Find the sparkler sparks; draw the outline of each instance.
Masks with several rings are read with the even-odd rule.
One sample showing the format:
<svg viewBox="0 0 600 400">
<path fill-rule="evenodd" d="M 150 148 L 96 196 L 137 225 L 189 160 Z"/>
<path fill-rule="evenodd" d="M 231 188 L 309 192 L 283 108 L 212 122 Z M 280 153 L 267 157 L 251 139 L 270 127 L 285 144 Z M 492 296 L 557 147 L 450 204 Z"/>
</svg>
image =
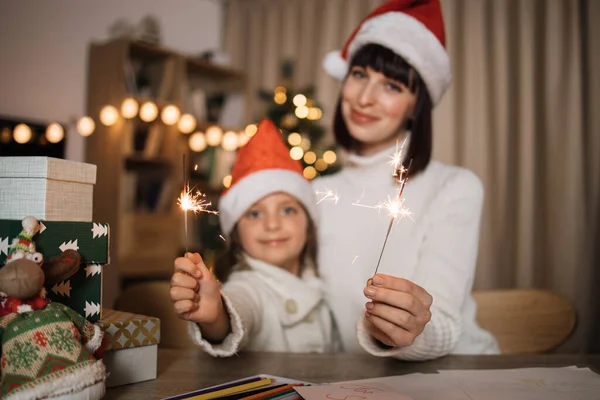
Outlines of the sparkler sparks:
<svg viewBox="0 0 600 400">
<path fill-rule="evenodd" d="M 194 213 L 205 212 L 207 213 L 218 214 L 218 212 L 207 209 L 212 203 L 206 200 L 206 195 L 197 190 L 194 193 L 194 189 L 190 189 L 186 176 L 186 169 L 185 154 L 183 154 L 183 177 L 184 187 L 179 198 L 178 197 L 177 203 L 184 212 L 184 221 L 185 243 L 185 252 L 188 253 L 188 234 L 187 211 L 190 211 Z"/>
<path fill-rule="evenodd" d="M 336 204 L 338 203 L 339 199 L 338 193 L 328 189 L 324 189 L 326 190 L 323 192 L 319 191 L 315 191 L 318 196 L 324 196 L 315 204 L 319 204 L 324 201 L 328 199 L 332 200 Z"/>
<path fill-rule="evenodd" d="M 397 195 L 395 199 L 388 198 L 388 201 L 381 204 L 381 208 L 386 208 L 389 212 L 391 218 L 381 250 L 374 274 L 377 273 L 391 230 L 396 219 L 399 218 L 410 217 L 411 213 L 407 208 L 403 207 L 404 199 L 402 199 L 403 191 L 408 179 L 408 174 L 413 161 L 411 159 L 407 168 L 403 166 L 402 161 L 404 157 L 403 151 L 406 140 L 406 138 L 398 151 L 391 157 L 392 159 L 390 163 L 395 167 L 392 174 L 399 186 Z"/>
<path fill-rule="evenodd" d="M 402 219 L 406 217 L 411 218 L 412 212 L 407 208 L 403 206 L 405 200 L 398 197 L 394 199 L 388 198 L 388 200 L 373 206 L 364 204 L 362 204 L 359 202 L 352 203 L 353 206 L 375 209 L 379 212 L 382 210 L 386 210 L 391 218 L 395 220 L 398 219 Z"/>
<path fill-rule="evenodd" d="M 218 214 L 218 211 L 209 210 L 208 207 L 211 206 L 211 202 L 206 200 L 206 195 L 197 190 L 194 193 L 187 183 L 183 189 L 180 196 L 177 201 L 178 204 L 184 212 L 190 211 L 194 213 L 204 212 L 214 214 Z"/>
<path fill-rule="evenodd" d="M 396 152 L 390 157 L 391 159 L 389 163 L 393 166 L 393 176 L 397 178 L 401 172 L 407 172 L 405 168 L 402 166 L 402 162 L 404 151 L 404 147 L 408 138 L 406 138 L 398 150 L 398 141 L 396 147 Z"/>
<path fill-rule="evenodd" d="M 391 160 L 389 162 L 394 168 L 394 177 L 399 166 L 402 168 L 401 166 L 402 158 L 402 146 L 400 150 L 397 149 L 395 153 L 391 156 L 390 155 Z"/>
<path fill-rule="evenodd" d="M 381 204 L 381 208 L 386 209 L 389 213 L 389 215 L 393 220 L 400 219 L 407 217 L 412 219 L 412 214 L 409 209 L 404 207 L 404 199 L 399 198 L 392 199 L 388 198 L 388 200 Z"/>
<path fill-rule="evenodd" d="M 360 199 L 351 204 L 360 207 L 375 209 L 381 211 L 382 209 L 387 210 L 388 214 L 393 220 L 411 216 L 412 214 L 408 209 L 403 206 L 405 200 L 401 198 L 402 192 L 406 183 L 408 175 L 408 168 L 406 168 L 401 164 L 404 157 L 404 148 L 407 139 L 405 139 L 399 149 L 397 144 L 395 153 L 390 158 L 389 164 L 393 165 L 393 171 L 392 175 L 400 186 L 396 198 L 392 200 L 388 195 L 388 200 L 373 206 L 362 204 L 361 201 L 364 196 L 364 192 Z"/>
</svg>

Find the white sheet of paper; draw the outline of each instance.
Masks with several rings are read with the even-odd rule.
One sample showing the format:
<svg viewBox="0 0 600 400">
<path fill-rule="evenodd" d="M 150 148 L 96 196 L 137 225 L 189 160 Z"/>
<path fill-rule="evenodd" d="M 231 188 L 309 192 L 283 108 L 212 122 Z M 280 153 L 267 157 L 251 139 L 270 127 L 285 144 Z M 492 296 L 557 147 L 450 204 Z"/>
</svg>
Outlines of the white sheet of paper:
<svg viewBox="0 0 600 400">
<path fill-rule="evenodd" d="M 297 387 L 294 389 L 306 400 L 410 400 L 410 398 L 402 395 L 389 386 L 382 383 L 362 384 L 364 383 L 340 383 L 338 384 L 328 384 L 315 386 Z"/>
<path fill-rule="evenodd" d="M 595 400 L 599 398 L 600 390 L 600 376 L 587 368 L 527 368 L 525 369 L 491 370 L 469 371 L 440 371 L 440 376 L 449 379 L 453 379 L 459 387 L 470 395 L 475 400 L 483 398 L 490 400 L 513 398 L 525 399 L 536 398 L 542 398 L 546 400 L 569 400 L 573 399 L 586 400 Z"/>
<path fill-rule="evenodd" d="M 423 399 L 450 400 L 503 400 L 507 399 L 582 400 L 598 400 L 600 391 L 600 375 L 587 368 L 567 367 L 565 368 L 532 368 L 493 370 L 443 370 L 433 374 L 424 374 L 418 373 L 406 375 L 342 382 L 326 385 L 298 388 L 297 391 L 308 400 L 375 400 L 386 399 L 419 400 Z M 353 387 L 376 387 L 387 388 L 380 394 L 388 397 L 366 397 L 378 395 L 375 393 L 352 392 L 347 389 L 341 390 L 342 387 L 346 388 Z M 303 391 L 309 389 L 306 396 Z"/>
<path fill-rule="evenodd" d="M 369 384 L 384 384 L 390 387 L 403 396 L 402 399 L 421 400 L 428 400 L 432 399 L 439 400 L 473 400 L 451 379 L 445 379 L 436 374 L 413 373 L 407 375 L 386 377 L 353 381 L 354 383 Z"/>
</svg>

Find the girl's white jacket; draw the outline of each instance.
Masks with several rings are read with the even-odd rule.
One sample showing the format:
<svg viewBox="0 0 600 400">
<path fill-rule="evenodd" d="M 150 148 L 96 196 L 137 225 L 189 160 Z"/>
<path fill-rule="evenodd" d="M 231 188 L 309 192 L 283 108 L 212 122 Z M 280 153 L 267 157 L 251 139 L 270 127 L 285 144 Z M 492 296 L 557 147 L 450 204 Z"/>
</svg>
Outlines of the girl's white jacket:
<svg viewBox="0 0 600 400">
<path fill-rule="evenodd" d="M 236 268 L 222 288 L 222 295 L 231 320 L 232 331 L 221 344 L 213 344 L 204 339 L 197 324 L 189 323 L 189 332 L 193 340 L 212 356 L 224 357 L 231 356 L 241 350 L 275 352 L 315 352 L 320 353 L 334 351 L 337 340 L 331 313 L 326 303 L 322 282 L 315 274 L 311 267 L 306 267 L 301 277 L 296 276 L 280 268 L 244 255 L 250 269 Z"/>
</svg>

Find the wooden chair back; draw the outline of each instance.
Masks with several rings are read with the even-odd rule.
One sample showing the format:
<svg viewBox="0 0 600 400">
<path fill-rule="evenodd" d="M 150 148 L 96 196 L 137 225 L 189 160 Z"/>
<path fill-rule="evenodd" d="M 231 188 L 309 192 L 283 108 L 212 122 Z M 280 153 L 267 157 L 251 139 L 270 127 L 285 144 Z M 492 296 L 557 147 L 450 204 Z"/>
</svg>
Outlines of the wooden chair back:
<svg viewBox="0 0 600 400">
<path fill-rule="evenodd" d="M 507 290 L 495 290 L 475 291 L 473 294 L 478 306 L 477 315 L 477 321 L 480 326 L 493 334 L 497 339 L 502 354 L 523 354 L 548 352 L 564 342 L 574 329 L 576 320 L 576 313 L 569 301 L 549 290 L 526 289 L 509 289 Z"/>
</svg>

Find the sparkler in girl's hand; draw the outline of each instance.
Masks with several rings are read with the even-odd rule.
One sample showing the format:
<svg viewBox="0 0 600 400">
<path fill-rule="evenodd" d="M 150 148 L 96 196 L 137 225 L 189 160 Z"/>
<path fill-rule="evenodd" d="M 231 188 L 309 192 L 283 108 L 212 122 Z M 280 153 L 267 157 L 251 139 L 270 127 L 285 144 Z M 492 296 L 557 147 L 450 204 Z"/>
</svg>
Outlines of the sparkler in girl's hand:
<svg viewBox="0 0 600 400">
<path fill-rule="evenodd" d="M 177 201 L 178 204 L 184 212 L 185 249 L 186 255 L 188 252 L 188 235 L 187 212 L 188 210 L 194 213 L 204 212 L 214 214 L 218 214 L 218 212 L 207 209 L 212 203 L 206 200 L 206 195 L 197 190 L 194 193 L 194 189 L 190 189 L 189 183 L 186 176 L 186 172 L 185 153 L 183 156 L 183 171 L 184 187 Z"/>
</svg>

